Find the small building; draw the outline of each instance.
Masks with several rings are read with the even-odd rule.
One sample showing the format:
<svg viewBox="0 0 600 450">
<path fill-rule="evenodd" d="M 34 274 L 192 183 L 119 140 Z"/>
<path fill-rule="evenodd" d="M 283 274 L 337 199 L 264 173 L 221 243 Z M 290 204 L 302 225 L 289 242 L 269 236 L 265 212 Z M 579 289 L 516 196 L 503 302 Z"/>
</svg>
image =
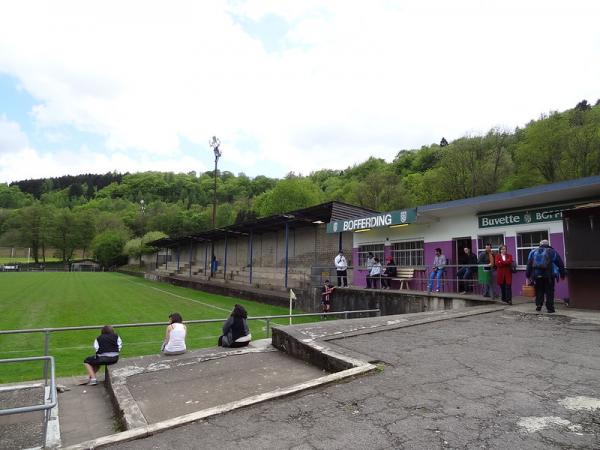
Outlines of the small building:
<svg viewBox="0 0 600 450">
<path fill-rule="evenodd" d="M 94 260 L 90 259 L 86 259 L 84 260 L 80 260 L 76 261 L 71 264 L 71 271 L 76 272 L 74 271 L 79 271 L 92 272 L 99 271 L 101 268 L 100 264 Z"/>
<path fill-rule="evenodd" d="M 525 281 L 525 269 L 529 252 L 538 246 L 541 239 L 547 239 L 563 258 L 567 267 L 573 267 L 570 257 L 578 252 L 588 252 L 587 243 L 574 241 L 578 250 L 565 255 L 565 240 L 563 220 L 563 212 L 594 200 L 600 200 L 600 175 L 524 189 L 422 206 L 415 208 L 379 214 L 371 214 L 350 220 L 333 222 L 328 225 L 328 232 L 334 234 L 343 231 L 353 231 L 354 285 L 364 286 L 366 275 L 365 262 L 369 251 L 382 260 L 391 255 L 398 266 L 415 268 L 415 281 L 410 288 L 424 290 L 428 269 L 433 262 L 435 248 L 440 247 L 449 260 L 444 290 L 456 292 L 456 266 L 463 263 L 463 248 L 467 247 L 477 255 L 488 241 L 496 251 L 500 244 L 504 243 L 517 262 L 517 272 L 513 277 L 513 292 L 518 296 Z M 567 276 L 566 282 L 559 282 L 556 288 L 556 298 L 569 298 L 569 285 L 575 281 Z M 596 260 L 585 260 L 591 264 L 598 263 L 596 254 Z"/>
</svg>

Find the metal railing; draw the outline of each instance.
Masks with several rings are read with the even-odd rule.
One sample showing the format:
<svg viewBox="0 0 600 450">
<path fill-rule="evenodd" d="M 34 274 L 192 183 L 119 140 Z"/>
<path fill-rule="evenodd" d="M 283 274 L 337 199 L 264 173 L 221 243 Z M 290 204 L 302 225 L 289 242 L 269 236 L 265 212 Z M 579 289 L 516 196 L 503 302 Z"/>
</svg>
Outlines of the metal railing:
<svg viewBox="0 0 600 450">
<path fill-rule="evenodd" d="M 10 408 L 0 409 L 0 416 L 25 413 L 39 411 L 44 411 L 44 418 L 42 434 L 43 443 L 42 447 L 46 447 L 46 442 L 48 425 L 51 415 L 51 411 L 57 404 L 57 395 L 55 377 L 55 366 L 54 357 L 45 355 L 47 356 L 0 359 L 0 364 L 9 363 L 14 363 L 44 360 L 44 392 L 50 382 L 48 397 L 46 400 L 46 391 L 44 394 L 44 404 Z M 49 380 L 47 375 L 48 369 L 48 364 L 50 367 L 50 375 Z"/>
<path fill-rule="evenodd" d="M 271 321 L 277 319 L 322 316 L 344 316 L 344 319 L 348 319 L 350 315 L 373 313 L 378 317 L 380 314 L 380 309 L 366 309 L 364 310 L 354 310 L 337 312 L 321 313 L 310 313 L 275 315 L 265 316 L 247 317 L 248 321 L 257 320 L 266 322 L 266 336 L 268 339 L 271 326 Z M 105 325 L 92 325 L 90 326 L 62 327 L 30 329 L 8 330 L 0 330 L 0 335 L 44 333 L 44 356 L 49 354 L 50 339 L 51 333 L 60 332 L 91 330 L 99 330 Z M 165 326 L 169 324 L 168 322 L 151 322 L 147 323 L 117 324 L 112 325 L 114 329 L 123 328 L 151 327 L 156 326 Z M 186 324 L 200 324 L 223 323 L 225 319 L 203 319 L 201 320 L 187 320 L 182 322 Z M 47 368 L 43 377 L 47 378 Z"/>
<path fill-rule="evenodd" d="M 440 291 L 448 293 L 460 293 L 465 292 L 483 296 L 491 288 L 487 288 L 485 283 L 479 280 L 478 274 L 479 268 L 489 268 L 489 264 L 458 264 L 460 265 L 448 264 L 444 266 Z M 427 291 L 431 272 L 431 265 L 411 267 L 396 265 L 397 270 L 409 268 L 414 270 L 414 276 L 410 281 L 411 290 Z M 336 271 L 334 266 L 313 266 L 313 278 L 320 280 L 315 284 L 323 284 L 325 279 L 329 279 L 331 283 L 335 285 L 337 281 Z M 367 267 L 361 266 L 348 266 L 348 284 L 357 287 L 364 287 L 362 280 L 367 278 Z M 467 267 L 471 268 L 470 275 L 465 278 L 460 278 L 456 275 L 462 267 Z M 372 278 L 377 286 L 381 287 L 381 280 L 386 278 L 383 274 Z M 499 290 L 494 279 L 492 285 L 496 295 Z M 436 290 L 437 281 L 434 281 L 434 290 Z M 522 268 L 518 266 L 517 271 L 522 272 Z M 382 273 L 386 267 L 382 266 Z"/>
</svg>

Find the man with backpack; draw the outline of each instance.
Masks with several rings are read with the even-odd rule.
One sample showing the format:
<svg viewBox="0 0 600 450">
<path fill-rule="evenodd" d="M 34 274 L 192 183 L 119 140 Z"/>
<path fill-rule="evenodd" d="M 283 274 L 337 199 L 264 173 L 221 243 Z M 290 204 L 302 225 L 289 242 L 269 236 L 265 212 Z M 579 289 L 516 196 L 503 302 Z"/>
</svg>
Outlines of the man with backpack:
<svg viewBox="0 0 600 450">
<path fill-rule="evenodd" d="M 544 239 L 540 243 L 538 248 L 531 251 L 528 257 L 526 272 L 526 276 L 530 283 L 534 284 L 536 299 L 536 311 L 540 311 L 544 303 L 544 295 L 546 302 L 546 306 L 548 313 L 554 313 L 554 292 L 555 282 L 558 278 L 565 279 L 565 270 L 563 261 L 558 252 L 549 245 L 549 241 Z"/>
</svg>

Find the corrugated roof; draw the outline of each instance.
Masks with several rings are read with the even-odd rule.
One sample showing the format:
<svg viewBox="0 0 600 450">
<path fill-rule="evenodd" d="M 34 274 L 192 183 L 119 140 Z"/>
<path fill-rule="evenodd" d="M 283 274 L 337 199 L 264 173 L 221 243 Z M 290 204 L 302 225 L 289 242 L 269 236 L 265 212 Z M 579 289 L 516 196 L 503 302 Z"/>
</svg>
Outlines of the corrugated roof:
<svg viewBox="0 0 600 450">
<path fill-rule="evenodd" d="M 475 197 L 427 205 L 417 207 L 417 213 L 421 216 L 441 217 L 463 213 L 489 213 L 532 206 L 565 203 L 580 200 L 591 199 L 600 197 L 600 176 L 588 177 L 527 188 L 518 190 Z"/>
<path fill-rule="evenodd" d="M 360 217 L 377 211 L 336 201 L 334 201 L 254 220 L 184 236 L 163 238 L 150 243 L 154 246 L 174 246 L 191 240 L 202 241 L 211 241 L 222 239 L 226 236 L 239 235 L 247 235 L 251 232 L 258 233 L 270 232 L 280 230 L 287 222 L 291 227 L 311 226 L 316 223 L 328 223 L 332 221 Z"/>
</svg>

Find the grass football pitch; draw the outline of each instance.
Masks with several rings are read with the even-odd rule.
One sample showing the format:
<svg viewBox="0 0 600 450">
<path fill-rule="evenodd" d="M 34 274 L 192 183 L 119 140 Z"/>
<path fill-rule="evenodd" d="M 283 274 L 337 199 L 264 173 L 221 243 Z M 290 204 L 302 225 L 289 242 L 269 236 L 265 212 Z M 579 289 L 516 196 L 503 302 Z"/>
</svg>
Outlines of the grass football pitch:
<svg viewBox="0 0 600 450">
<path fill-rule="evenodd" d="M 29 329 L 150 322 L 166 322 L 162 326 L 116 329 L 123 341 L 122 358 L 159 353 L 169 313 L 179 312 L 184 320 L 205 319 L 227 319 L 235 303 L 243 304 L 250 316 L 288 314 L 288 309 L 194 290 L 115 273 L 77 273 L 23 272 L 0 274 L 0 330 Z M 56 376 L 84 375 L 83 360 L 94 353 L 93 342 L 100 332 L 99 328 L 95 330 L 51 332 L 49 354 L 55 357 Z M 0 359 L 44 355 L 44 333 L 0 335 Z M 41 379 L 43 362 L 0 363 L 0 383 Z M 186 342 L 189 350 L 215 346 L 223 323 L 209 324 L 189 324 Z M 266 338 L 264 321 L 248 321 L 253 339 Z M 319 319 L 319 317 L 294 319 L 294 324 Z M 288 319 L 279 319 L 270 323 L 288 324 Z"/>
</svg>

